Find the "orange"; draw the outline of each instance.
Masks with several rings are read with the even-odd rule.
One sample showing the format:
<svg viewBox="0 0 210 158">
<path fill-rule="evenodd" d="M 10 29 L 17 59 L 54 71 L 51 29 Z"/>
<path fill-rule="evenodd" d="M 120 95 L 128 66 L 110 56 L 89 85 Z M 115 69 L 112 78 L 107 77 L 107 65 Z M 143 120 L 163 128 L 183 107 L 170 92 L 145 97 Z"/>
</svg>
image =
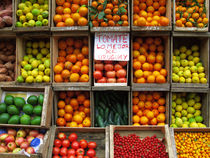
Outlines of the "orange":
<svg viewBox="0 0 210 158">
<path fill-rule="evenodd" d="M 156 109 L 153 109 L 152 112 L 153 112 L 155 117 L 157 117 L 159 113 L 160 112 Z"/>
<path fill-rule="evenodd" d="M 68 97 L 73 97 L 75 95 L 74 91 L 68 91 L 66 92 Z"/>
<path fill-rule="evenodd" d="M 160 123 L 164 123 L 166 118 L 165 119 L 165 114 L 164 113 L 160 113 L 157 117 L 157 121 Z"/>
<path fill-rule="evenodd" d="M 156 58 L 156 62 L 158 63 L 162 63 L 163 61 L 163 56 L 159 55 L 157 55 Z"/>
<path fill-rule="evenodd" d="M 91 126 L 91 122 L 90 119 L 84 119 L 84 121 L 82 123 L 84 127 L 90 127 Z"/>
<path fill-rule="evenodd" d="M 86 26 L 88 24 L 88 20 L 86 18 L 82 17 L 80 17 L 78 21 L 78 25 L 81 26 Z"/>
<path fill-rule="evenodd" d="M 67 121 L 71 121 L 72 119 L 72 114 L 67 113 L 64 115 L 64 119 Z"/>
<path fill-rule="evenodd" d="M 165 77 L 163 75 L 159 75 L 157 76 L 156 77 L 156 83 L 165 83 L 166 81 Z"/>
<path fill-rule="evenodd" d="M 144 74 L 143 76 L 146 80 L 148 76 L 152 74 L 153 73 L 149 71 L 145 71 L 143 72 Z"/>
<path fill-rule="evenodd" d="M 137 24 L 139 26 L 146 26 L 146 19 L 144 17 L 140 17 L 139 19 L 138 17 Z"/>
<path fill-rule="evenodd" d="M 135 96 L 136 98 L 139 94 L 139 92 L 135 91 L 133 93 L 134 98 Z"/>
<path fill-rule="evenodd" d="M 83 102 L 84 107 L 88 108 L 89 106 L 90 108 L 90 101 L 91 100 L 87 99 Z"/>
<path fill-rule="evenodd" d="M 61 63 L 59 62 L 64 63 L 65 61 L 65 57 L 59 57 L 57 58 L 57 62 Z"/>
<path fill-rule="evenodd" d="M 141 118 L 137 115 L 134 115 L 132 118 L 133 122 L 135 123 L 139 123 L 140 119 Z"/>
<path fill-rule="evenodd" d="M 80 16 L 80 14 L 78 13 L 73 13 L 72 15 L 72 19 L 77 22 L 79 20 Z"/>
<path fill-rule="evenodd" d="M 152 64 L 155 63 L 155 56 L 153 55 L 148 55 L 147 57 L 147 61 Z"/>
<path fill-rule="evenodd" d="M 160 99 L 161 95 L 160 92 L 153 92 L 153 98 L 156 100 Z"/>
<path fill-rule="evenodd" d="M 72 72 L 75 73 L 79 73 L 80 71 L 80 67 L 78 65 L 74 65 L 72 68 Z"/>
<path fill-rule="evenodd" d="M 58 14 L 56 14 L 53 19 L 56 24 L 60 22 L 62 22 L 62 16 Z"/>
<path fill-rule="evenodd" d="M 150 83 L 155 83 L 155 76 L 153 75 L 151 75 L 147 77 L 147 82 Z"/>
<path fill-rule="evenodd" d="M 161 26 L 168 26 L 169 24 L 169 19 L 166 17 L 161 17 L 159 22 Z"/>
<path fill-rule="evenodd" d="M 152 102 L 150 101 L 146 101 L 145 104 L 145 108 L 148 109 L 152 108 Z"/>
<path fill-rule="evenodd" d="M 147 58 L 143 55 L 140 55 L 138 58 L 138 62 L 139 60 L 141 64 L 145 63 L 146 59 Z"/>
<path fill-rule="evenodd" d="M 155 63 L 154 66 L 154 70 L 159 71 L 160 71 L 162 67 L 160 63 Z"/>
<path fill-rule="evenodd" d="M 66 105 L 65 108 L 65 112 L 68 113 L 72 114 L 73 113 L 73 109 L 71 105 Z"/>
<path fill-rule="evenodd" d="M 66 122 L 64 118 L 59 118 L 56 120 L 56 124 L 59 126 L 65 126 L 66 124 Z"/>
<path fill-rule="evenodd" d="M 84 112 L 87 114 L 91 113 L 90 112 L 90 108 L 84 108 Z"/>
<path fill-rule="evenodd" d="M 152 107 L 153 109 L 157 109 L 159 106 L 160 105 L 156 102 L 153 102 Z"/>
<path fill-rule="evenodd" d="M 65 40 L 59 40 L 58 44 L 58 48 L 64 50 L 66 49 L 67 45 Z"/>
<path fill-rule="evenodd" d="M 160 73 L 159 71 L 153 71 L 153 73 L 152 73 L 155 77 L 161 74 Z"/>
<path fill-rule="evenodd" d="M 165 111 L 165 106 L 160 106 L 159 105 L 158 110 L 160 113 L 164 113 Z"/>
<path fill-rule="evenodd" d="M 151 118 L 150 124 L 153 125 L 157 125 L 157 118 L 153 118 L 152 120 Z"/>
<path fill-rule="evenodd" d="M 146 95 L 144 93 L 140 93 L 139 96 L 140 101 L 146 101 Z"/>
<path fill-rule="evenodd" d="M 150 6 L 148 7 L 147 8 L 147 12 L 153 13 L 155 11 L 153 7 L 154 6 Z"/>
<path fill-rule="evenodd" d="M 58 6 L 57 8 L 56 6 L 56 13 L 59 14 L 63 14 L 63 12 L 64 8 L 62 6 Z"/>
<path fill-rule="evenodd" d="M 81 52 L 83 55 L 88 55 L 89 53 L 89 51 L 88 46 L 83 46 Z"/>
<path fill-rule="evenodd" d="M 65 107 L 65 102 L 62 100 L 58 101 L 58 103 L 57 105 L 59 106 L 57 107 L 61 109 Z"/>
<path fill-rule="evenodd" d="M 55 65 L 54 70 L 55 75 L 56 74 L 60 74 L 63 70 L 63 68 L 59 65 Z"/>
<path fill-rule="evenodd" d="M 72 4 L 71 9 L 72 13 L 76 13 L 77 11 L 80 7 L 78 4 Z"/>
<path fill-rule="evenodd" d="M 74 64 L 80 67 L 82 66 L 82 62 L 80 61 L 78 61 Z"/>
<path fill-rule="evenodd" d="M 87 116 L 86 115 L 83 111 L 80 111 L 79 114 L 83 119 Z"/>
<path fill-rule="evenodd" d="M 159 45 L 157 48 L 157 49 L 159 52 L 163 52 L 164 50 L 164 49 L 163 45 Z"/>
<path fill-rule="evenodd" d="M 83 119 L 81 115 L 77 114 L 73 116 L 72 120 L 78 123 L 78 124 L 82 123 Z"/>
<path fill-rule="evenodd" d="M 65 27 L 65 23 L 63 22 L 58 22 L 56 25 L 56 27 Z"/>
<path fill-rule="evenodd" d="M 146 117 L 150 120 L 154 118 L 154 113 L 152 111 L 148 111 L 146 115 Z"/>
<path fill-rule="evenodd" d="M 143 116 L 143 113 L 140 109 L 137 113 L 137 114 L 139 117 Z"/>
<path fill-rule="evenodd" d="M 146 82 L 145 78 L 141 77 L 137 79 L 136 82 L 137 83 L 146 83 Z"/>
<path fill-rule="evenodd" d="M 142 116 L 140 119 L 140 123 L 143 125 L 149 124 L 148 123 L 149 121 L 147 117 L 146 116 Z"/>
<path fill-rule="evenodd" d="M 88 82 L 89 80 L 89 76 L 87 74 L 83 74 L 83 76 L 82 74 L 79 81 L 82 82 Z"/>
<path fill-rule="evenodd" d="M 140 3 L 139 6 L 140 11 L 141 10 L 145 10 L 147 6 L 146 5 L 145 3 Z"/>
<path fill-rule="evenodd" d="M 85 65 L 83 66 L 82 66 L 80 71 L 81 71 L 82 74 L 88 74 L 89 72 L 89 67 Z"/>
<path fill-rule="evenodd" d="M 164 15 L 166 11 L 166 8 L 164 6 L 160 6 L 162 7 L 159 7 L 158 11 L 159 11 L 161 15 Z"/>
<path fill-rule="evenodd" d="M 71 18 L 67 18 L 65 21 L 65 25 L 68 26 L 74 26 L 74 20 Z"/>
<path fill-rule="evenodd" d="M 166 0 L 159 0 L 159 4 L 162 6 L 165 6 L 166 4 Z"/>
<path fill-rule="evenodd" d="M 71 70 L 71 69 L 73 65 L 71 62 L 67 61 L 65 63 L 65 68 L 69 70 Z"/>
<path fill-rule="evenodd" d="M 65 69 L 66 70 L 63 70 L 61 74 L 64 79 L 65 79 L 69 78 L 70 74 L 69 70 Z"/>
<path fill-rule="evenodd" d="M 161 106 L 165 105 L 166 101 L 165 98 L 161 97 L 162 98 L 158 99 L 158 104 Z"/>
<path fill-rule="evenodd" d="M 70 123 L 69 126 L 70 127 L 78 127 L 77 122 L 74 121 Z"/>
<path fill-rule="evenodd" d="M 132 101 L 134 105 L 137 105 L 139 101 L 139 98 L 138 97 L 134 97 Z"/>
<path fill-rule="evenodd" d="M 70 82 L 78 82 L 79 80 L 79 74 L 77 73 L 72 73 L 70 76 Z"/>
<path fill-rule="evenodd" d="M 71 12 L 70 8 L 64 8 L 63 13 L 66 14 L 71 14 Z"/>
<path fill-rule="evenodd" d="M 76 100 L 78 99 L 72 98 L 71 97 L 70 104 L 70 105 L 74 107 L 79 105 L 78 101 Z"/>
<path fill-rule="evenodd" d="M 147 71 L 149 71 L 149 63 L 144 63 L 142 66 L 142 70 Z"/>
<path fill-rule="evenodd" d="M 133 113 L 135 113 L 135 114 L 139 111 L 139 107 L 137 105 L 133 105 L 132 110 L 133 108 Z"/>
<path fill-rule="evenodd" d="M 157 10 L 158 8 L 159 10 L 159 3 L 158 2 L 154 2 L 153 4 L 153 8 Z"/>
<path fill-rule="evenodd" d="M 56 74 L 54 77 L 55 82 L 63 82 L 63 79 L 61 75 L 60 74 Z"/>
<path fill-rule="evenodd" d="M 81 104 L 85 101 L 85 97 L 84 94 L 81 94 L 77 96 L 77 101 L 78 99 L 79 104 Z"/>
<path fill-rule="evenodd" d="M 64 117 L 65 114 L 65 110 L 63 109 L 59 109 L 58 112 L 58 116 L 63 117 Z"/>
<path fill-rule="evenodd" d="M 139 61 L 135 61 L 137 62 L 134 62 L 133 67 L 136 71 L 137 70 L 141 68 L 141 63 Z"/>
<path fill-rule="evenodd" d="M 60 100 L 61 99 L 65 99 L 66 97 L 66 93 L 64 92 L 60 92 L 59 95 Z"/>
</svg>

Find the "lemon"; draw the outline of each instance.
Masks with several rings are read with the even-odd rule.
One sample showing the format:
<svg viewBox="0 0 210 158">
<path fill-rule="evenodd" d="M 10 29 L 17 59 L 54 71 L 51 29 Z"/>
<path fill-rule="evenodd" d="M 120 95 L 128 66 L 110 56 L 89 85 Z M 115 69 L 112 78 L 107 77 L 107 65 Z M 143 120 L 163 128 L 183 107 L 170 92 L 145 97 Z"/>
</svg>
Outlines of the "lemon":
<svg viewBox="0 0 210 158">
<path fill-rule="evenodd" d="M 43 8 L 46 12 L 47 10 L 48 12 L 49 8 L 48 4 L 44 4 Z"/>
<path fill-rule="evenodd" d="M 45 46 L 45 42 L 43 41 L 39 41 L 39 48 L 44 48 Z"/>
<path fill-rule="evenodd" d="M 23 15 L 23 11 L 19 9 L 18 11 L 17 9 L 16 15 L 19 16 Z"/>
<path fill-rule="evenodd" d="M 26 48 L 26 54 L 32 54 L 32 49 L 30 48 Z"/>
<path fill-rule="evenodd" d="M 193 55 L 193 57 L 199 57 L 200 55 L 200 53 L 199 52 L 195 52 L 191 55 Z"/>
<path fill-rule="evenodd" d="M 31 58 L 29 61 L 29 63 L 32 63 L 35 59 L 36 58 Z"/>
<path fill-rule="evenodd" d="M 21 15 L 19 18 L 19 20 L 21 23 L 25 23 L 26 21 L 26 16 L 25 15 Z"/>
<path fill-rule="evenodd" d="M 27 7 L 32 6 L 32 3 L 30 1 L 26 1 L 25 3 Z"/>
<path fill-rule="evenodd" d="M 22 68 L 20 69 L 22 74 L 23 71 L 27 71 Z"/>
<path fill-rule="evenodd" d="M 33 62 L 31 64 L 33 68 L 37 68 L 39 64 L 38 61 L 39 60 L 33 60 Z"/>
<path fill-rule="evenodd" d="M 38 21 L 42 21 L 43 20 L 43 16 L 42 15 L 38 15 L 37 18 Z"/>
<path fill-rule="evenodd" d="M 36 78 L 36 82 L 39 83 L 41 83 L 43 79 L 42 75 L 38 75 Z"/>
<path fill-rule="evenodd" d="M 29 63 L 26 61 L 22 61 L 21 64 L 22 68 L 23 67 L 27 64 Z"/>
<path fill-rule="evenodd" d="M 36 23 L 35 20 L 29 20 L 28 25 L 29 23 L 29 27 L 34 27 Z"/>
<path fill-rule="evenodd" d="M 40 21 L 36 21 L 36 26 L 42 26 L 42 22 Z"/>
<path fill-rule="evenodd" d="M 38 63 L 39 65 L 43 63 L 42 62 L 41 60 L 38 60 Z"/>
<path fill-rule="evenodd" d="M 38 71 L 36 70 L 32 70 L 31 75 L 36 78 L 38 74 Z"/>
<path fill-rule="evenodd" d="M 181 46 L 179 50 L 180 50 L 181 53 L 185 53 L 187 50 L 186 46 Z"/>
<path fill-rule="evenodd" d="M 49 76 L 50 74 L 50 69 L 48 68 L 46 68 L 44 72 L 45 74 L 45 75 Z"/>
<path fill-rule="evenodd" d="M 32 83 L 34 81 L 34 77 L 32 76 L 28 76 L 26 79 L 26 83 Z"/>
<path fill-rule="evenodd" d="M 34 3 L 33 5 L 33 9 L 39 9 L 40 7 L 41 6 L 37 3 Z"/>
<path fill-rule="evenodd" d="M 205 78 L 201 78 L 200 81 L 202 83 L 207 83 L 207 79 Z"/>
<path fill-rule="evenodd" d="M 49 52 L 46 56 L 46 58 L 50 59 L 50 54 Z"/>
<path fill-rule="evenodd" d="M 44 76 L 44 72 L 43 71 L 39 71 L 38 74 L 42 76 Z"/>
<path fill-rule="evenodd" d="M 47 55 L 49 53 L 49 49 L 45 48 L 43 48 L 42 47 L 41 52 L 43 55 Z"/>
<path fill-rule="evenodd" d="M 47 58 L 45 58 L 45 57 L 40 60 L 43 62 L 44 64 L 44 62 Z"/>
<path fill-rule="evenodd" d="M 38 67 L 39 71 L 44 71 L 45 69 L 45 68 L 44 64 L 40 64 Z"/>
<path fill-rule="evenodd" d="M 38 46 L 38 42 L 33 42 L 32 45 L 33 48 L 36 49 L 37 49 L 39 45 Z"/>
<path fill-rule="evenodd" d="M 33 19 L 33 14 L 31 13 L 27 13 L 26 16 L 26 18 L 28 21 Z"/>
<path fill-rule="evenodd" d="M 26 8 L 26 4 L 24 3 L 20 3 L 18 6 L 19 9 L 23 10 L 24 8 L 25 6 Z"/>
<path fill-rule="evenodd" d="M 49 50 L 50 46 L 50 42 L 46 42 L 46 48 L 48 48 Z"/>
<path fill-rule="evenodd" d="M 43 81 L 46 82 L 50 82 L 50 77 L 46 75 L 43 76 Z"/>
<path fill-rule="evenodd" d="M 23 71 L 21 74 L 23 78 L 27 78 L 28 76 L 28 75 L 27 71 Z"/>
<path fill-rule="evenodd" d="M 33 49 L 32 52 L 32 54 L 36 56 L 38 53 L 38 49 Z"/>
<path fill-rule="evenodd" d="M 29 23 L 28 25 L 28 22 L 24 22 L 23 25 L 23 27 L 28 27 Z"/>
<path fill-rule="evenodd" d="M 199 50 L 199 46 L 197 45 L 193 45 L 191 48 L 192 51 L 198 51 Z"/>
<path fill-rule="evenodd" d="M 24 7 L 23 9 L 23 13 L 26 14 L 30 12 L 30 8 L 28 7 Z"/>
</svg>

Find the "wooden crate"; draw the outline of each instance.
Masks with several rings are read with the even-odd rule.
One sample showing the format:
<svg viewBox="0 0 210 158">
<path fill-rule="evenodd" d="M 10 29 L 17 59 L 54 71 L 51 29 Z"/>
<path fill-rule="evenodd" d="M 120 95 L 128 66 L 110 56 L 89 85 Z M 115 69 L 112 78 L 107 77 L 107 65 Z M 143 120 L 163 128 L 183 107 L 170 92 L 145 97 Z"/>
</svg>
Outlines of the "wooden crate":
<svg viewBox="0 0 210 158">
<path fill-rule="evenodd" d="M 91 106 L 92 115 L 91 120 L 92 126 L 96 127 L 95 126 L 95 118 L 96 120 L 95 111 L 95 101 L 94 97 L 95 95 L 93 94 L 98 92 L 96 91 L 92 92 L 90 93 L 92 93 L 91 98 L 92 104 L 91 102 L 92 108 Z M 130 98 L 131 100 L 131 95 L 129 91 L 128 94 L 128 109 L 127 107 L 128 115 L 128 123 L 130 126 L 131 120 L 131 109 L 132 109 L 131 105 L 131 101 Z M 117 90 L 115 91 L 123 91 L 119 89 Z"/>
<path fill-rule="evenodd" d="M 130 15 L 130 0 L 127 0 L 128 6 L 127 8 L 128 12 L 128 23 L 129 25 L 127 26 L 122 26 L 106 27 L 90 27 L 90 31 L 93 32 L 130 32 L 130 25 L 131 25 L 130 22 L 131 24 Z M 90 7 L 91 5 L 94 0 L 90 0 L 89 3 Z M 89 20 L 91 20 L 90 18 Z"/>
<path fill-rule="evenodd" d="M 48 26 L 34 27 L 16 27 L 16 23 L 18 20 L 16 14 L 17 9 L 18 11 L 18 4 L 21 3 L 21 0 L 15 0 L 14 9 L 14 11 L 13 16 L 14 14 L 13 23 L 13 31 L 16 32 L 37 32 L 50 31 L 51 17 L 51 5 L 52 1 L 50 0 L 48 0 L 48 8 L 49 6 L 48 13 L 49 13 L 48 20 Z"/>
<path fill-rule="evenodd" d="M 210 121 L 209 114 L 209 103 L 208 99 L 209 101 L 208 97 L 209 93 L 203 92 L 199 92 L 200 95 L 201 93 L 201 97 L 202 103 L 201 101 L 202 106 L 201 111 L 201 116 L 203 116 L 204 122 L 203 122 L 208 128 L 209 126 L 209 122 L 210 124 L 209 119 Z M 182 90 L 176 91 L 174 92 L 173 89 L 170 93 L 170 104 L 169 108 L 170 106 L 169 113 L 169 120 L 170 122 L 169 121 L 170 125 L 172 121 L 171 117 L 172 115 L 172 93 L 179 92 L 181 93 L 183 92 Z M 192 92 L 195 93 L 197 93 L 191 90 L 188 90 L 188 93 Z M 191 127 L 190 129 L 192 129 Z"/>
<path fill-rule="evenodd" d="M 49 149 L 48 156 L 48 158 L 51 158 L 52 156 L 53 145 L 54 141 L 57 137 L 57 135 L 59 132 L 63 132 L 68 136 L 72 133 L 76 133 L 78 136 L 78 141 L 82 139 L 89 141 L 87 142 L 92 141 L 96 142 L 97 146 L 96 150 L 96 156 L 100 158 L 109 158 L 109 132 L 108 128 L 64 128 L 66 127 L 59 128 L 57 127 L 56 129 L 54 126 L 54 132 L 52 132 Z"/>
<path fill-rule="evenodd" d="M 64 90 L 67 91 L 88 91 L 90 93 L 90 113 L 91 123 L 91 127 L 95 126 L 94 125 L 93 118 L 93 113 L 94 115 L 93 110 L 94 110 L 93 106 L 93 102 L 92 91 L 91 93 L 89 88 L 89 91 L 88 89 L 84 89 L 79 87 L 80 88 L 75 88 L 71 90 Z M 59 99 L 58 94 L 59 96 L 59 92 L 64 91 L 63 89 L 55 92 L 54 93 L 53 100 L 54 104 L 53 102 L 54 106 L 53 109 L 54 113 L 53 113 L 55 125 L 56 125 L 56 121 L 58 117 L 58 109 L 57 104 Z M 58 125 L 57 127 L 59 127 Z"/>
<path fill-rule="evenodd" d="M 175 8 L 176 4 L 176 0 L 173 0 L 173 23 L 174 31 L 178 31 L 182 32 L 186 31 L 184 32 L 208 32 L 209 24 L 208 25 L 208 26 L 204 28 L 190 27 L 177 27 L 176 24 L 176 16 L 175 18 L 176 10 L 176 6 Z M 209 15 L 209 0 L 205 0 L 206 10 L 206 16 L 208 19 Z"/>
<path fill-rule="evenodd" d="M 13 23 L 11 27 L 5 27 L 0 29 L 0 33 L 7 33 L 5 34 L 12 33 L 13 32 L 12 27 L 13 29 Z M 13 10 L 12 16 L 13 22 L 14 24 L 14 16 L 17 14 L 14 14 L 15 10 L 14 12 L 15 8 L 15 0 L 11 0 L 12 2 L 12 12 Z M 5 0 L 5 1 L 6 1 L 7 0 Z"/>
<path fill-rule="evenodd" d="M 9 35 L 4 34 L 1 36 L 0 34 L 0 36 L 2 39 L 1 38 L 0 43 L 3 42 L 14 42 L 12 43 L 16 44 L 16 35 L 14 34 L 7 34 Z M 10 82 L 0 82 L 0 86 L 3 85 L 15 85 L 15 80 Z M 14 68 L 15 74 L 15 79 L 17 78 L 17 61 L 15 63 L 15 70 Z M 16 51 L 15 54 L 17 56 L 17 46 L 15 50 Z M 17 57 L 15 58 L 17 59 Z"/>
<path fill-rule="evenodd" d="M 169 119 L 170 115 L 169 114 L 170 106 L 169 102 L 170 104 L 170 93 L 165 91 L 162 93 L 164 94 L 166 99 L 165 108 L 166 112 L 165 110 L 165 116 L 166 118 L 165 123 L 168 124 L 169 124 Z M 132 106 L 133 106 L 132 102 L 133 94 L 131 94 L 135 91 L 132 91 L 130 95 L 131 98 L 130 101 L 131 106 L 130 111 L 131 111 L 130 116 L 130 120 L 131 120 L 130 124 L 133 125 L 132 116 L 133 118 L 133 110 Z M 140 91 L 138 92 L 142 92 L 144 91 Z"/>
<path fill-rule="evenodd" d="M 151 35 L 145 34 L 137 35 L 133 34 L 131 40 L 131 78 L 132 90 L 135 91 L 139 91 L 137 90 L 143 91 L 141 90 L 148 91 L 154 90 L 157 91 L 169 91 L 170 87 L 170 37 L 166 34 L 163 35 L 159 34 L 155 34 Z M 134 75 L 133 66 L 133 41 L 135 37 L 139 37 L 143 38 L 148 37 L 154 37 L 152 38 L 158 37 L 162 38 L 164 42 L 164 52 L 165 68 L 167 71 L 167 76 L 166 83 L 134 83 L 133 80 L 133 73 Z"/>
<path fill-rule="evenodd" d="M 208 90 L 209 84 L 209 39 L 206 37 L 198 37 L 196 38 L 184 37 L 184 35 L 181 37 L 171 37 L 171 66 L 170 64 L 171 76 L 173 72 L 172 70 L 173 68 L 173 53 L 174 49 L 181 47 L 183 45 L 189 47 L 190 47 L 194 44 L 197 44 L 199 47 L 200 51 L 200 56 L 201 62 L 202 62 L 205 69 L 206 79 L 207 77 L 207 82 L 206 84 L 196 83 L 174 83 L 172 80 L 172 76 L 170 80 L 171 86 L 171 88 L 174 89 L 180 88 L 184 90 L 183 91 L 193 88 L 196 90 L 197 89 Z M 199 44 L 198 42 L 199 40 Z"/>
<path fill-rule="evenodd" d="M 85 32 L 84 31 L 86 32 L 89 31 L 89 23 L 86 25 L 88 26 L 76 26 L 56 27 L 56 26 L 53 19 L 56 14 L 56 5 L 57 7 L 56 2 L 56 0 L 54 0 L 50 3 L 52 3 L 51 18 L 52 19 L 51 22 L 51 31 L 54 32 L 65 32 L 65 34 L 68 30 L 69 32 L 72 31 L 70 32 L 75 31 Z M 89 22 L 89 15 L 88 16 L 88 20 Z M 89 9 L 88 8 L 88 12 L 89 14 Z"/>
<path fill-rule="evenodd" d="M 30 157 L 33 158 L 45 158 L 47 156 L 48 152 L 49 148 L 48 150 L 50 143 L 50 137 L 52 134 L 52 128 L 48 129 L 46 129 L 47 131 L 45 134 L 43 142 L 43 145 L 40 146 L 40 148 L 36 154 L 31 154 Z M 0 156 L 2 158 L 11 158 L 9 157 L 16 158 L 27 158 L 29 157 L 23 154 L 6 153 L 1 153 Z M 39 130 L 40 128 L 35 127 L 31 127 L 26 129 L 30 129 Z M 20 128 L 14 127 L 18 129 Z M 23 128 L 25 127 L 20 127 Z"/>
<path fill-rule="evenodd" d="M 53 98 L 52 100 L 53 94 L 51 87 L 47 86 L 43 87 L 36 88 L 38 87 L 29 87 L 11 86 L 5 86 L 0 88 L 0 98 L 1 102 L 3 102 L 3 100 L 1 100 L 2 96 L 2 93 L 6 91 L 9 92 L 21 92 L 25 93 L 30 92 L 42 92 L 44 95 L 44 100 L 42 108 L 41 122 L 40 125 L 32 125 L 12 124 L 0 124 L 0 127 L 14 127 L 12 126 L 19 127 L 34 127 L 38 128 L 43 127 L 50 127 L 51 123 L 52 109 L 52 104 Z"/>
<path fill-rule="evenodd" d="M 141 138 L 143 139 L 144 138 L 148 136 L 150 137 L 154 135 L 154 134 L 160 139 L 165 138 L 165 140 L 164 142 L 166 147 L 166 151 L 167 151 L 170 158 L 174 158 L 174 154 L 172 149 L 171 146 L 171 140 L 168 125 L 164 125 L 166 126 L 143 126 L 139 127 L 135 126 L 110 126 L 110 158 L 114 158 L 114 133 L 118 131 L 121 136 L 127 136 L 130 134 L 135 134 Z"/>
<path fill-rule="evenodd" d="M 48 40 L 49 38 L 50 45 L 52 45 L 50 40 L 50 36 L 49 34 L 45 34 L 39 33 L 41 34 L 36 33 L 32 34 L 32 33 L 30 34 L 24 34 L 22 35 L 18 34 L 16 40 L 16 46 L 18 46 L 16 50 L 16 56 L 17 72 L 17 76 L 21 75 L 21 61 L 22 61 L 25 54 L 26 42 L 28 40 Z M 50 59 L 51 63 L 50 68 L 51 69 L 50 76 L 50 82 L 46 83 L 45 82 L 39 83 L 18 83 L 16 80 L 16 84 L 18 85 L 25 86 L 36 86 L 34 87 L 40 86 L 51 85 L 52 81 L 52 76 L 53 72 L 52 65 L 52 46 L 50 46 Z"/>
<path fill-rule="evenodd" d="M 134 31 L 171 31 L 172 29 L 172 25 L 171 16 L 172 18 L 171 11 L 171 0 L 167 0 L 166 3 L 166 16 L 169 20 L 169 26 L 134 26 L 133 23 L 133 13 L 134 15 L 133 8 L 133 2 L 132 0 L 131 17 L 131 30 Z"/>
<path fill-rule="evenodd" d="M 89 82 L 66 82 L 56 83 L 54 80 L 54 72 L 52 72 L 52 84 L 54 88 L 56 88 L 61 87 L 66 89 L 66 88 L 79 86 L 80 87 L 86 88 L 91 86 L 91 55 L 91 46 L 90 37 L 89 33 L 67 33 L 69 34 L 64 33 L 62 34 L 53 34 L 53 37 L 51 37 L 52 44 L 52 48 L 51 46 L 53 52 L 52 63 L 52 69 L 57 64 L 58 50 L 58 40 L 63 38 L 72 37 L 88 37 L 88 39 L 89 45 L 88 43 L 89 51 Z"/>
<path fill-rule="evenodd" d="M 174 135 L 175 137 L 175 133 L 184 132 L 188 132 L 193 133 L 197 132 L 195 133 L 200 132 L 205 132 L 209 133 L 210 132 L 210 128 L 189 128 L 191 129 L 187 128 L 170 128 L 170 133 L 172 145 L 171 148 L 172 148 L 174 153 L 174 157 L 176 158 L 178 157 L 177 154 L 176 145 Z"/>
</svg>

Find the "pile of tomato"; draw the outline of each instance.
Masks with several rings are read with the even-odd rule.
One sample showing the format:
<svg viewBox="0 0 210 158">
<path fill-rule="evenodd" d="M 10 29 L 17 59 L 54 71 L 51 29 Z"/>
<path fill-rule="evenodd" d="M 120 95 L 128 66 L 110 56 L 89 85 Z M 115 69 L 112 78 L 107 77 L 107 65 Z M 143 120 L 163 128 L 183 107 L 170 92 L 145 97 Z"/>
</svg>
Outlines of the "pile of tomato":
<svg viewBox="0 0 210 158">
<path fill-rule="evenodd" d="M 114 134 L 114 158 L 137 158 L 135 157 L 141 158 L 139 157 L 148 158 L 168 158 L 168 153 L 166 152 L 166 148 L 163 142 L 164 140 L 165 139 L 159 140 L 161 139 L 156 138 L 156 134 L 151 137 L 148 136 L 143 139 L 139 139 L 141 138 L 135 134 L 131 134 L 127 136 L 123 136 L 123 137 L 117 132 L 115 133 Z"/>
<path fill-rule="evenodd" d="M 90 141 L 88 142 L 87 140 L 83 139 L 79 140 L 81 141 L 77 141 L 77 140 L 78 137 L 76 133 L 72 133 L 67 137 L 65 133 L 60 132 L 57 136 L 57 139 L 54 140 L 53 154 L 53 158 L 61 158 L 59 157 L 66 158 L 97 158 L 96 156 L 96 152 L 95 150 L 97 146 L 96 142 Z"/>
</svg>

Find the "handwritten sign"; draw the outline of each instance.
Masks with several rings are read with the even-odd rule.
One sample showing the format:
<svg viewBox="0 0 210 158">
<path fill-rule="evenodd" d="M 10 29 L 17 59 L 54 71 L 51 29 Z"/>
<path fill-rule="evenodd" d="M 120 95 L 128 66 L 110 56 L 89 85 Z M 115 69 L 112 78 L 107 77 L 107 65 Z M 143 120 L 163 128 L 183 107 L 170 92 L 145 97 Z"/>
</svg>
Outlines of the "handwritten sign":
<svg viewBox="0 0 210 158">
<path fill-rule="evenodd" d="M 129 34 L 127 33 L 96 33 L 95 35 L 94 54 L 94 59 L 97 60 L 104 60 L 121 61 L 129 61 Z"/>
</svg>

